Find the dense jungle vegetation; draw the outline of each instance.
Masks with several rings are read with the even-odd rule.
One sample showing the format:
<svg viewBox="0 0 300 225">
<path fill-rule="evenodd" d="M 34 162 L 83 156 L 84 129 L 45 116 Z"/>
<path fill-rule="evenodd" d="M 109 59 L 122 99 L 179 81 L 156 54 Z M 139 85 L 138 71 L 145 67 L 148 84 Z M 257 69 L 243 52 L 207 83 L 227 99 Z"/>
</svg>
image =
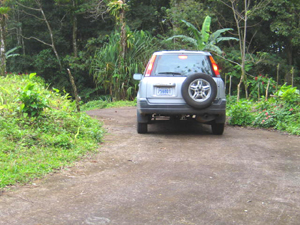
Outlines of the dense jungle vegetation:
<svg viewBox="0 0 300 225">
<path fill-rule="evenodd" d="M 272 93 L 280 85 L 286 84 L 300 87 L 299 75 L 300 61 L 299 55 L 300 47 L 300 2 L 296 0 L 263 0 L 257 1 L 225 0 L 71 0 L 1 0 L 0 20 L 1 24 L 1 44 L 2 74 L 7 73 L 25 74 L 35 72 L 49 84 L 59 89 L 72 93 L 67 71 L 70 69 L 77 85 L 79 94 L 84 102 L 109 96 L 115 100 L 124 99 L 133 100 L 137 90 L 137 83 L 132 80 L 132 73 L 143 71 L 150 54 L 154 51 L 168 49 L 207 49 L 213 52 L 220 68 L 223 79 L 226 80 L 228 94 L 251 98 L 259 98 L 265 94 L 268 85 L 268 93 Z M 202 25 L 209 26 L 208 39 L 203 39 L 195 31 L 201 31 Z M 169 38 L 178 35 L 184 36 L 187 38 Z M 211 18 L 209 22 L 205 21 L 207 15 Z"/>
<path fill-rule="evenodd" d="M 142 73 L 152 52 L 160 50 L 180 49 L 197 50 L 206 50 L 212 52 L 226 84 L 228 99 L 228 124 L 252 126 L 260 128 L 273 128 L 293 134 L 300 135 L 300 79 L 299 75 L 300 63 L 300 0 L 294 0 L 152 0 L 0 0 L 0 139 L 1 143 L 0 156 L 0 188 L 17 183 L 24 183 L 69 164 L 86 154 L 95 150 L 103 135 L 103 130 L 99 124 L 84 113 L 76 112 L 76 105 L 68 93 L 73 93 L 68 71 L 73 75 L 83 105 L 82 110 L 105 107 L 109 104 L 133 104 L 139 84 L 131 78 L 134 73 Z"/>
</svg>

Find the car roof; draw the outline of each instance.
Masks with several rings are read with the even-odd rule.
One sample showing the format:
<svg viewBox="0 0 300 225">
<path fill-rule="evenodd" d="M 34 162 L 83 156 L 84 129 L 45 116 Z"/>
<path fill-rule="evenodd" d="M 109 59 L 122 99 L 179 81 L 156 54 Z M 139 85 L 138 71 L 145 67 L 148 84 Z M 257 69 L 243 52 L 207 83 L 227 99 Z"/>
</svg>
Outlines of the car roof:
<svg viewBox="0 0 300 225">
<path fill-rule="evenodd" d="M 198 51 L 182 50 L 163 50 L 165 51 L 160 51 L 154 52 L 155 55 L 159 55 L 172 54 L 198 54 L 210 56 L 211 54 L 208 52 L 202 51 Z"/>
</svg>

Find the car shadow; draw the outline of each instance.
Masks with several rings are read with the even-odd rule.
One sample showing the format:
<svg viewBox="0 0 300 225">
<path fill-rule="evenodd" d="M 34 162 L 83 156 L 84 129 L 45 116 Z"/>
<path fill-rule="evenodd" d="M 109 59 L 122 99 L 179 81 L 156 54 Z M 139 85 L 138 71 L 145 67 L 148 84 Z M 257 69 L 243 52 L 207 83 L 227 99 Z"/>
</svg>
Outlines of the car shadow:
<svg viewBox="0 0 300 225">
<path fill-rule="evenodd" d="M 193 134 L 208 135 L 212 135 L 211 128 L 211 126 L 193 121 L 179 121 L 164 120 L 160 121 L 155 121 L 155 123 L 152 123 L 148 124 L 148 133 L 153 134 L 174 134 L 189 135 Z"/>
</svg>

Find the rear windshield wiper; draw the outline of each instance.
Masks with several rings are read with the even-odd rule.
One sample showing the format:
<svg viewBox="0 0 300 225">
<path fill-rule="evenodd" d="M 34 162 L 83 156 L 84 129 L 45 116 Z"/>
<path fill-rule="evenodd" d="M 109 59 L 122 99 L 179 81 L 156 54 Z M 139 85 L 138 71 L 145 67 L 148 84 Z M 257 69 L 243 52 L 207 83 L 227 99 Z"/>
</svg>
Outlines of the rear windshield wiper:
<svg viewBox="0 0 300 225">
<path fill-rule="evenodd" d="M 159 75 L 163 74 L 167 74 L 175 76 L 178 75 L 182 76 L 182 74 L 177 72 L 160 72 L 158 73 Z"/>
</svg>

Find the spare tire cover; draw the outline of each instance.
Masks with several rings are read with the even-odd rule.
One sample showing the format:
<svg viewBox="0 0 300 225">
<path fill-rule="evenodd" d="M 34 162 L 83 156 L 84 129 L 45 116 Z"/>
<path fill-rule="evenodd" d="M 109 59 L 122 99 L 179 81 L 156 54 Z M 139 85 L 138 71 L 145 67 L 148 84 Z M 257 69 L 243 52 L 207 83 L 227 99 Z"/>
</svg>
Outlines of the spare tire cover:
<svg viewBox="0 0 300 225">
<path fill-rule="evenodd" d="M 189 105 L 193 107 L 198 109 L 202 109 L 206 108 L 211 105 L 215 98 L 216 98 L 217 92 L 217 85 L 213 78 L 209 75 L 201 73 L 196 73 L 186 78 L 182 85 L 182 89 L 181 90 L 183 98 L 186 102 Z"/>
</svg>

